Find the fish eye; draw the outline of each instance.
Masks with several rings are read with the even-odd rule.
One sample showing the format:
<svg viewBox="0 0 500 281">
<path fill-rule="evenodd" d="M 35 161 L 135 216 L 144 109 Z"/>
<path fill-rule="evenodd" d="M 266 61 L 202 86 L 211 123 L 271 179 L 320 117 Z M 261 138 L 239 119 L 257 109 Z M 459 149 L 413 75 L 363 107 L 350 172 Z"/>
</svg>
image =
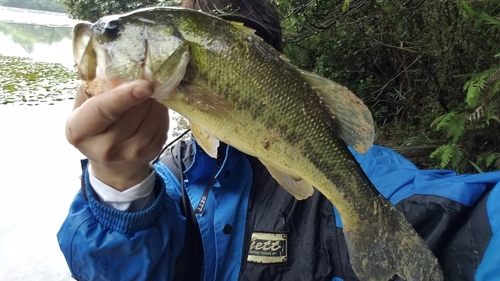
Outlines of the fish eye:
<svg viewBox="0 0 500 281">
<path fill-rule="evenodd" d="M 107 22 L 104 29 L 104 35 L 108 38 L 112 40 L 116 39 L 120 34 L 120 24 L 118 20 L 112 20 L 108 22 Z"/>
</svg>

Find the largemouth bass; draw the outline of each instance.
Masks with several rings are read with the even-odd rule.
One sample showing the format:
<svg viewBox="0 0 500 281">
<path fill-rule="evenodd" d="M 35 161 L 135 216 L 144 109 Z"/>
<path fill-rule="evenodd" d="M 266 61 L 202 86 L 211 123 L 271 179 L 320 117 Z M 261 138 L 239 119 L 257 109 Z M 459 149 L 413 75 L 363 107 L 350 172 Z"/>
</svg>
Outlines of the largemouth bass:
<svg viewBox="0 0 500 281">
<path fill-rule="evenodd" d="M 216 156 L 218 141 L 224 142 L 247 154 L 257 157 L 267 168 L 279 184 L 299 200 L 312 195 L 314 187 L 333 203 L 341 215 L 351 263 L 359 280 L 385 281 L 398 276 L 408 281 L 443 280 L 442 273 L 437 260 L 402 214 L 376 190 L 348 149 L 347 144 L 361 152 L 366 152 L 372 144 L 374 136 L 373 121 L 368 108 L 349 90 L 336 83 L 295 67 L 281 54 L 253 34 L 250 29 L 198 11 L 178 8 L 149 8 L 121 15 L 106 16 L 95 23 L 80 23 L 74 29 L 74 52 L 79 74 L 89 95 L 95 95 L 124 82 L 143 78 L 156 84 L 155 98 L 188 119 L 196 140 L 209 155 Z"/>
</svg>

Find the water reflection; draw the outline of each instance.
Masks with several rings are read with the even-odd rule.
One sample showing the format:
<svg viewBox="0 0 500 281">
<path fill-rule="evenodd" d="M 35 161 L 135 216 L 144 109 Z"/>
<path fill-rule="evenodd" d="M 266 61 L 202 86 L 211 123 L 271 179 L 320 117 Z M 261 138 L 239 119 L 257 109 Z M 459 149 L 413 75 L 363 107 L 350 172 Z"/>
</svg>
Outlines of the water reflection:
<svg viewBox="0 0 500 281">
<path fill-rule="evenodd" d="M 72 20 L 67 18 L 66 14 L 2 7 L 0 6 L 0 55 L 24 57 L 30 58 L 36 61 L 55 63 L 59 63 L 69 68 L 73 66 L 73 57 L 71 44 L 72 32 L 72 27 L 77 21 Z"/>
<path fill-rule="evenodd" d="M 63 13 L 36 10 L 17 8 L 12 7 L 0 6 L 0 21 L 6 22 L 34 24 L 47 26 L 66 27 L 73 27 L 78 21 L 77 20 L 69 19 L 67 15 Z"/>
<path fill-rule="evenodd" d="M 22 46 L 28 53 L 32 53 L 34 49 L 34 45 L 37 43 L 41 43 L 51 45 L 54 43 L 61 41 L 66 38 L 70 38 L 71 34 L 71 29 L 66 27 L 53 27 L 40 25 L 28 24 L 20 24 L 14 23 L 0 22 L 0 31 L 5 35 L 9 35 L 12 39 L 12 41 Z"/>
</svg>

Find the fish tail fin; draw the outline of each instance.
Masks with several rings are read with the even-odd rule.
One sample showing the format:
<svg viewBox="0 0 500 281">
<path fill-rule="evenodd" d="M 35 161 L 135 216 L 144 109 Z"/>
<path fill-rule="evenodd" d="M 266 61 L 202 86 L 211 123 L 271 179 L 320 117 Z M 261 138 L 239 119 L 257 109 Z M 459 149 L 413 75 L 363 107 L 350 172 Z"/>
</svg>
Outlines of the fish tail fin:
<svg viewBox="0 0 500 281">
<path fill-rule="evenodd" d="M 394 280 L 395 276 L 400 277 L 407 281 L 418 281 L 422 280 L 435 281 L 439 281 L 443 280 L 443 275 L 438 261 L 422 239 L 413 228 L 406 220 L 404 216 L 391 205 L 388 211 L 381 212 L 377 215 L 381 220 L 375 225 L 371 223 L 359 223 L 353 227 L 349 227 L 344 224 L 344 235 L 350 251 L 350 258 L 351 264 L 357 276 L 361 280 L 369 281 L 372 280 L 377 281 Z"/>
</svg>

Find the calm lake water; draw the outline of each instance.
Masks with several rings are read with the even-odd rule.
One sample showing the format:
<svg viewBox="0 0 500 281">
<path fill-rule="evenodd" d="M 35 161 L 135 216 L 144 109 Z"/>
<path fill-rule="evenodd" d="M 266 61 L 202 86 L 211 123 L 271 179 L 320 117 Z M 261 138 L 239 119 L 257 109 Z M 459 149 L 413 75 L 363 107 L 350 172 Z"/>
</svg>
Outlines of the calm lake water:
<svg viewBox="0 0 500 281">
<path fill-rule="evenodd" d="M 64 101 L 55 105 L 25 106 L 0 105 L 0 126 L 1 130 L 0 149 L 0 280 L 51 280 L 72 280 L 64 259 L 58 247 L 56 234 L 67 212 L 72 199 L 79 187 L 79 161 L 81 154 L 66 142 L 64 134 L 64 122 L 72 107 L 72 101 Z M 73 62 L 71 47 L 71 28 L 76 22 L 67 18 L 65 14 L 10 8 L 0 6 L 0 55 L 24 57 L 36 61 L 59 63 L 72 68 Z"/>
<path fill-rule="evenodd" d="M 68 18 L 65 14 L 13 8 L 0 6 L 0 54 L 8 56 L 16 56 L 30 58 L 35 61 L 58 63 L 71 68 L 73 64 L 73 58 L 71 45 L 72 27 L 78 22 Z"/>
</svg>

